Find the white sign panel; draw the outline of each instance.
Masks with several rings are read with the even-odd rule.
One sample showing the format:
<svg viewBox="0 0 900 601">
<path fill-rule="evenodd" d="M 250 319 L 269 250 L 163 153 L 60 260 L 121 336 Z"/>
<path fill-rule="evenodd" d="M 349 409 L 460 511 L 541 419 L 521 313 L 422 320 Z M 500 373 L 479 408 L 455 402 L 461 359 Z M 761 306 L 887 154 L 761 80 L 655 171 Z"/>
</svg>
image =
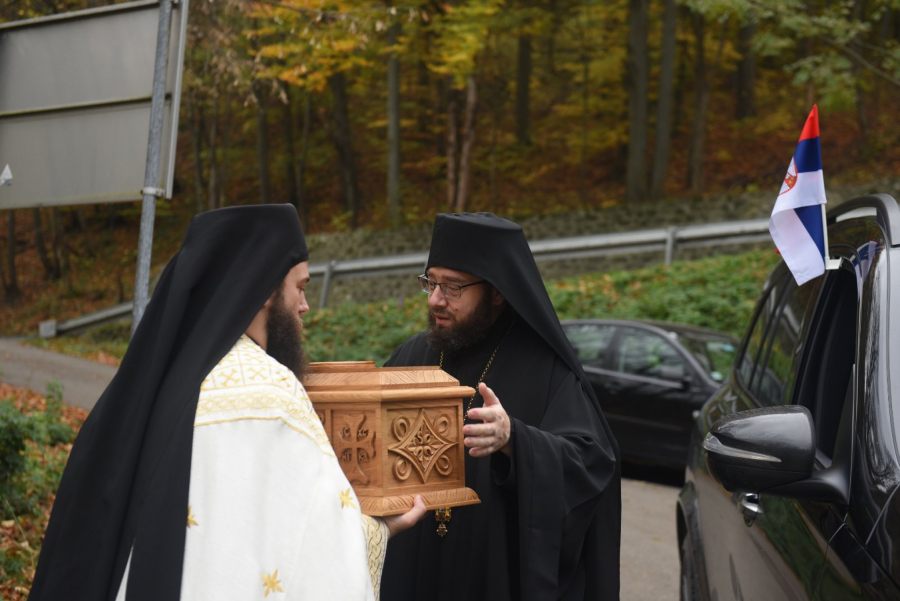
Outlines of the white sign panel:
<svg viewBox="0 0 900 601">
<path fill-rule="evenodd" d="M 0 90 L 0 165 L 7 166 L 15 178 L 0 187 L 0 209 L 140 200 L 146 165 L 150 119 L 150 108 L 159 13 L 158 0 L 144 1 L 0 25 L 0 71 L 4 80 Z M 184 45 L 187 1 L 174 5 L 166 84 L 167 94 L 159 187 L 171 198 Z"/>
</svg>

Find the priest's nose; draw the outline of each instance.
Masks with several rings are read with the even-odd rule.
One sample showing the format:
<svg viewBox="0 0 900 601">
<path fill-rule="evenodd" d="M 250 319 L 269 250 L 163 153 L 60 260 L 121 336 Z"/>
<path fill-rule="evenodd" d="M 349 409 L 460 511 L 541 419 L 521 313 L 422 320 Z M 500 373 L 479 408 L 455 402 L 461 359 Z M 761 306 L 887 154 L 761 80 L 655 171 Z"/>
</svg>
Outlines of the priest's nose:
<svg viewBox="0 0 900 601">
<path fill-rule="evenodd" d="M 429 307 L 446 307 L 448 304 L 448 302 L 442 291 L 440 287 L 436 287 L 434 291 L 428 296 L 428 303 Z"/>
</svg>

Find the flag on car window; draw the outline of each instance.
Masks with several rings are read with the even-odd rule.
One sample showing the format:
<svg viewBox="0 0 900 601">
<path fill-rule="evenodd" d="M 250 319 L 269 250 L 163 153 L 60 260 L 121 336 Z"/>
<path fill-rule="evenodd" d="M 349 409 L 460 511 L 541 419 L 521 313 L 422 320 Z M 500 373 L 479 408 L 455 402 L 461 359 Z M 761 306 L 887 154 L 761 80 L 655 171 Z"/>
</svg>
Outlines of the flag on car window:
<svg viewBox="0 0 900 601">
<path fill-rule="evenodd" d="M 783 183 L 769 222 L 769 230 L 779 252 L 799 285 L 823 274 L 825 267 L 827 233 L 825 229 L 824 208 L 826 201 L 821 156 L 817 105 L 814 105 L 806 121 Z"/>
</svg>

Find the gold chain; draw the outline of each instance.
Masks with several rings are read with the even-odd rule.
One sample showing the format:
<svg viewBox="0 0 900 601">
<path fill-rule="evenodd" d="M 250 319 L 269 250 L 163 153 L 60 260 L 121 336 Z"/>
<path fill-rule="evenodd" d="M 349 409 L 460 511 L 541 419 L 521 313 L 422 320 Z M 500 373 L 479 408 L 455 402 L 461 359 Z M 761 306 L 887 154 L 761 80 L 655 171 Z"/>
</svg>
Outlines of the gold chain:
<svg viewBox="0 0 900 601">
<path fill-rule="evenodd" d="M 513 318 L 508 330 L 501 339 L 497 346 L 494 350 L 485 367 L 478 382 L 475 387 L 475 393 L 470 399 L 464 413 L 464 423 L 468 418 L 468 414 L 473 405 L 475 399 L 478 393 L 478 387 L 484 380 L 500 347 L 505 336 L 511 330 L 516 318 Z M 443 370 L 444 354 L 443 349 L 441 352 L 439 367 Z"/>
</svg>

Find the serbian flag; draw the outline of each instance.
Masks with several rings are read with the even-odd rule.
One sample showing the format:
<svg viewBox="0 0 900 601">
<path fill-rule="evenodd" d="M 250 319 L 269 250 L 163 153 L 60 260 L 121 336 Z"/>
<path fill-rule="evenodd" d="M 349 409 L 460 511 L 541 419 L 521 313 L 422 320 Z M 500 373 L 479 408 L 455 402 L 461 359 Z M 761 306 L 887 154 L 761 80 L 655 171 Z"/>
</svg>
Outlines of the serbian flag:
<svg viewBox="0 0 900 601">
<path fill-rule="evenodd" d="M 824 207 L 826 202 L 821 155 L 817 106 L 813 106 L 807 119 L 783 183 L 769 222 L 770 233 L 783 259 L 800 285 L 824 273 L 827 253 L 827 233 L 825 228 Z"/>
</svg>

